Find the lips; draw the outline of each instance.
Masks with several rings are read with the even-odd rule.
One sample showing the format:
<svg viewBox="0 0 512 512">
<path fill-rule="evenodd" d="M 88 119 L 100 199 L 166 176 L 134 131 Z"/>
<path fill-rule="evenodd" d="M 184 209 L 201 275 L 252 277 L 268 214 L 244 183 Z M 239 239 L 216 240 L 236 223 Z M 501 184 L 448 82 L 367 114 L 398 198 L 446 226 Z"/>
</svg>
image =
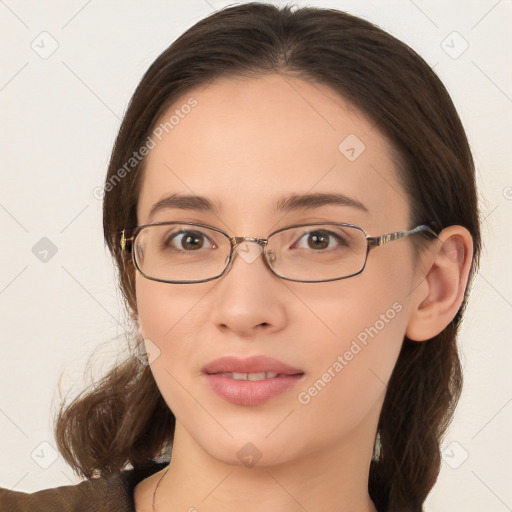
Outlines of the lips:
<svg viewBox="0 0 512 512">
<path fill-rule="evenodd" d="M 213 391 L 219 396 L 230 403 L 240 405 L 257 405 L 262 404 L 274 397 L 294 387 L 298 382 L 304 378 L 304 372 L 300 369 L 292 367 L 276 359 L 263 356 L 254 356 L 244 359 L 226 356 L 207 364 L 203 369 L 207 381 Z"/>
<path fill-rule="evenodd" d="M 271 372 L 280 375 L 294 375 L 305 373 L 300 369 L 294 368 L 276 359 L 264 356 L 253 356 L 243 359 L 230 356 L 224 356 L 209 363 L 202 369 L 207 374 L 230 373 L 264 373 Z"/>
</svg>

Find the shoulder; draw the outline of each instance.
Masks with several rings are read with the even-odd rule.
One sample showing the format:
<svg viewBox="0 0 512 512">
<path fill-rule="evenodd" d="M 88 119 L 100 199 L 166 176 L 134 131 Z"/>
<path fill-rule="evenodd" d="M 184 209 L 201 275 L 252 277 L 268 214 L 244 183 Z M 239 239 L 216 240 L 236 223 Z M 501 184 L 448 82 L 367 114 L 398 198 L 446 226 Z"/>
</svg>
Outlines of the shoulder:
<svg viewBox="0 0 512 512">
<path fill-rule="evenodd" d="M 85 480 L 75 485 L 64 486 L 28 493 L 10 490 L 0 487 L 0 510 L 12 512 L 96 512 L 100 510 L 104 512 L 134 512 L 133 489 L 139 482 L 164 468 L 168 463 L 151 462 L 147 465 L 115 473 L 108 477 L 94 478 Z"/>
</svg>

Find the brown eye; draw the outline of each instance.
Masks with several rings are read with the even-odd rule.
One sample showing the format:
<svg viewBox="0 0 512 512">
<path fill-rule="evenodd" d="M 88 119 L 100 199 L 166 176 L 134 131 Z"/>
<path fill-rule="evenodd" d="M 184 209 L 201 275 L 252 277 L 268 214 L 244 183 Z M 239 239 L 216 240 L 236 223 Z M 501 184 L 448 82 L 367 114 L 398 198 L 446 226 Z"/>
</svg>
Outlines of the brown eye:
<svg viewBox="0 0 512 512">
<path fill-rule="evenodd" d="M 195 230 L 183 230 L 176 233 L 173 233 L 165 237 L 164 246 L 169 248 L 188 252 L 197 251 L 204 247 L 209 248 L 213 248 L 216 246 L 210 242 L 206 234 Z"/>
<path fill-rule="evenodd" d="M 339 234 L 326 230 L 316 230 L 305 233 L 293 246 L 293 248 L 310 249 L 317 251 L 321 251 L 325 249 L 332 249 L 338 246 L 348 245 L 345 239 L 342 238 Z M 306 246 L 303 241 L 308 245 Z"/>
<path fill-rule="evenodd" d="M 329 245 L 329 235 L 325 233 L 319 232 L 309 234 L 308 239 L 308 246 L 313 249 L 326 249 Z"/>
</svg>

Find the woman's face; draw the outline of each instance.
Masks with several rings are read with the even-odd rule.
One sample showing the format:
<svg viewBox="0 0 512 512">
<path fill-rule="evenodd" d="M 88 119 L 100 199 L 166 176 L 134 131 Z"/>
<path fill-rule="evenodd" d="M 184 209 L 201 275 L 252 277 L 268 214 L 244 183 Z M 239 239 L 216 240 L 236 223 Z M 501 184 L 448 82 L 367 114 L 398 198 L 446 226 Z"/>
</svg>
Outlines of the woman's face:
<svg viewBox="0 0 512 512">
<path fill-rule="evenodd" d="M 269 271 L 260 255 L 255 260 L 238 253 L 229 272 L 217 280 L 193 284 L 169 284 L 147 280 L 137 272 L 136 291 L 139 325 L 150 355 L 151 369 L 164 399 L 177 419 L 177 435 L 217 459 L 232 464 L 246 464 L 250 457 L 260 465 L 281 463 L 320 453 L 365 453 L 370 457 L 378 419 L 388 382 L 400 350 L 410 315 L 410 294 L 422 276 L 413 266 L 413 251 L 410 237 L 371 251 L 364 271 L 355 277 L 331 282 L 304 283 L 281 280 Z M 160 131 L 146 160 L 137 212 L 139 224 L 167 221 L 197 222 L 220 228 L 234 236 L 266 237 L 271 231 L 294 224 L 313 222 L 344 222 L 360 226 L 371 236 L 408 229 L 409 203 L 398 178 L 388 143 L 374 125 L 328 87 L 274 74 L 255 79 L 219 80 L 183 95 L 163 117 L 162 122 L 174 120 Z M 207 377 L 205 366 L 226 355 L 243 360 L 256 355 L 270 357 L 300 372 L 299 377 L 289 377 L 279 393 L 251 404 L 237 392 L 251 386 L 261 391 L 267 384 L 242 382 L 229 376 Z M 293 195 L 341 194 L 365 206 L 320 202 L 302 208 L 279 211 L 275 207 Z M 167 207 L 150 216 L 152 205 L 173 194 L 205 197 L 217 210 Z M 215 392 L 210 382 L 218 383 L 232 399 Z M 220 371 L 238 370 L 229 364 Z M 266 368 L 254 367 L 258 374 Z"/>
</svg>

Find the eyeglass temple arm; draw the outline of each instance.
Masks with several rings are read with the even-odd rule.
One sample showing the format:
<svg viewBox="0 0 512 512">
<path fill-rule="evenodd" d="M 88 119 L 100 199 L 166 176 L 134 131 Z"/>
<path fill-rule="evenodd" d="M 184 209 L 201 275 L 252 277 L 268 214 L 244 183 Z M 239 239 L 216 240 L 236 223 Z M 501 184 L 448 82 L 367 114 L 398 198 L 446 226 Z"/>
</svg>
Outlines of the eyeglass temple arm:
<svg viewBox="0 0 512 512">
<path fill-rule="evenodd" d="M 404 238 L 410 235 L 422 232 L 431 238 L 438 238 L 437 235 L 433 229 L 426 225 L 421 225 L 409 230 L 405 230 L 392 233 L 385 234 L 375 237 L 368 237 L 367 239 L 369 248 L 381 246 L 391 242 L 397 240 Z"/>
<path fill-rule="evenodd" d="M 121 251 L 123 252 L 125 251 L 127 242 L 129 242 L 133 241 L 133 236 L 129 238 L 126 238 L 125 233 L 125 229 L 123 229 L 121 234 L 120 243 Z"/>
</svg>

